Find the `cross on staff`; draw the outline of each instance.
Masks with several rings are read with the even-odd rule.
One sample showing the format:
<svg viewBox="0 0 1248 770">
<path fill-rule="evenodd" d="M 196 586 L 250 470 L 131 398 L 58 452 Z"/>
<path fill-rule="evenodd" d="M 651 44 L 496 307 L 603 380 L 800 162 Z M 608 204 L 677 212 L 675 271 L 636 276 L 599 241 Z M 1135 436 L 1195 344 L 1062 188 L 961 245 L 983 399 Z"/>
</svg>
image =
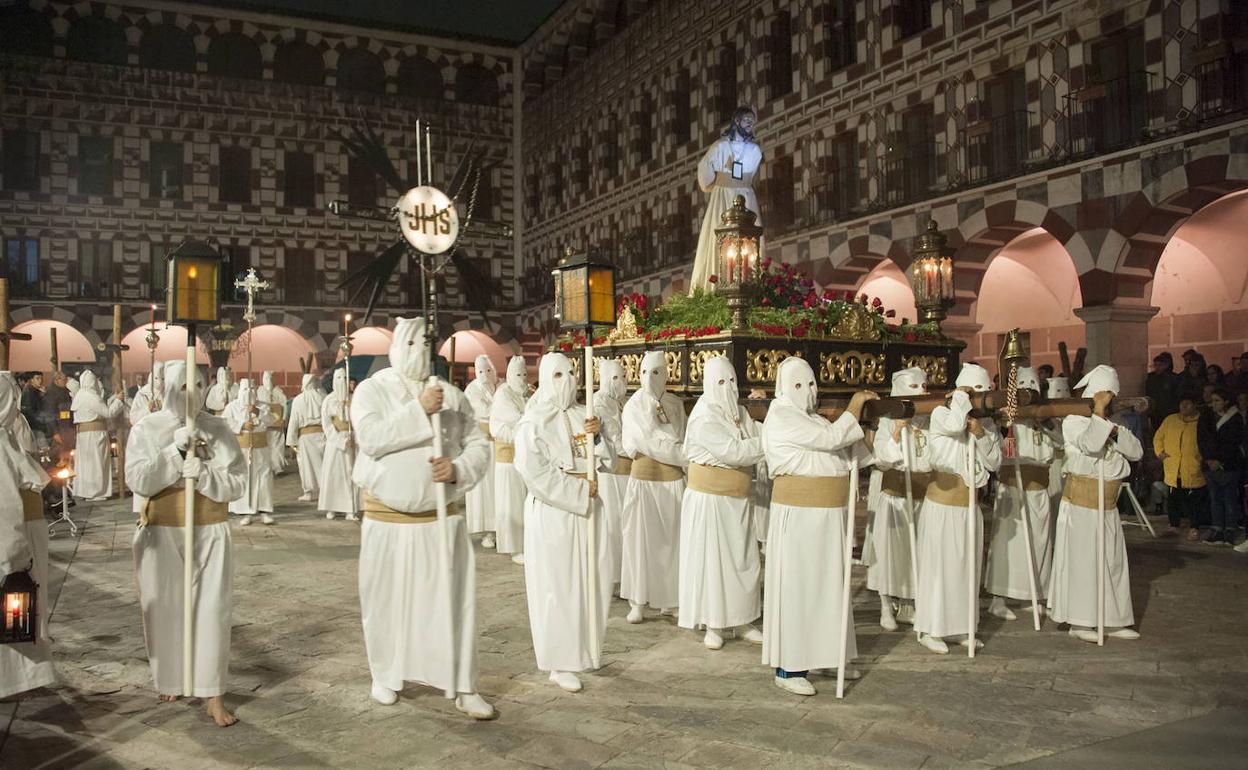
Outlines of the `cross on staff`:
<svg viewBox="0 0 1248 770">
<path fill-rule="evenodd" d="M 14 341 L 28 341 L 33 338 L 30 334 L 11 331 L 9 313 L 8 290 L 8 279 L 0 277 L 0 370 L 9 370 L 9 362 L 10 343 Z"/>
<path fill-rule="evenodd" d="M 235 280 L 234 287 L 245 291 L 247 296 L 247 305 L 243 317 L 247 324 L 247 366 L 248 376 L 251 386 L 248 392 L 249 406 L 253 411 L 255 407 L 255 397 L 257 390 L 253 367 L 253 325 L 256 317 L 254 305 L 255 295 L 260 291 L 270 288 L 271 284 L 267 281 L 260 279 L 253 268 L 248 268 L 246 276 L 240 280 Z M 247 458 L 250 465 L 252 455 L 251 442 L 248 442 Z M 249 481 L 248 488 L 254 487 Z"/>
</svg>

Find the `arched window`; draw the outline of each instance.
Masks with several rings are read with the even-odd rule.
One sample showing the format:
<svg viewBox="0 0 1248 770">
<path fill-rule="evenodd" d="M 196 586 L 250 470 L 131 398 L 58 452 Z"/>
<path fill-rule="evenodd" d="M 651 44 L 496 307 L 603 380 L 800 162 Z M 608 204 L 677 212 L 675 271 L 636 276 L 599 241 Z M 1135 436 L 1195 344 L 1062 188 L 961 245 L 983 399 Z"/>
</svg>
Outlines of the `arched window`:
<svg viewBox="0 0 1248 770">
<path fill-rule="evenodd" d="M 444 84 L 441 72 L 434 63 L 420 56 L 412 56 L 401 61 L 398 70 L 398 79 L 397 86 L 399 94 L 423 99 L 440 100 L 445 97 Z"/>
<path fill-rule="evenodd" d="M 139 56 L 140 65 L 147 68 L 171 70 L 185 72 L 194 72 L 196 56 L 193 38 L 189 33 L 171 24 L 162 24 L 145 31 L 140 43 Z"/>
<path fill-rule="evenodd" d="M 217 76 L 241 78 L 261 79 L 263 71 L 262 56 L 258 45 L 253 39 L 238 33 L 225 33 L 214 37 L 210 43 L 207 53 L 207 65 L 209 74 Z"/>
<path fill-rule="evenodd" d="M 499 96 L 497 79 L 492 71 L 478 64 L 466 64 L 458 70 L 455 84 L 456 100 L 463 102 L 488 106 L 497 106 L 499 102 Z"/>
<path fill-rule="evenodd" d="M 127 46 L 125 34 L 116 22 L 102 17 L 88 16 L 77 19 L 69 28 L 66 39 L 66 50 L 68 58 L 80 61 L 119 65 L 125 65 L 127 61 Z"/>
<path fill-rule="evenodd" d="M 277 49 L 274 60 L 274 79 L 283 82 L 300 85 L 323 85 L 325 76 L 323 58 L 317 48 L 305 42 L 292 41 L 281 44 Z"/>
<path fill-rule="evenodd" d="M 378 93 L 384 93 L 385 73 L 380 57 L 365 48 L 357 47 L 342 52 L 339 58 L 337 72 L 337 86 L 341 89 Z"/>
<path fill-rule="evenodd" d="M 53 56 L 53 45 L 54 33 L 51 23 L 46 16 L 24 7 L 11 7 L 0 12 L 0 50 L 17 54 L 48 57 Z"/>
</svg>

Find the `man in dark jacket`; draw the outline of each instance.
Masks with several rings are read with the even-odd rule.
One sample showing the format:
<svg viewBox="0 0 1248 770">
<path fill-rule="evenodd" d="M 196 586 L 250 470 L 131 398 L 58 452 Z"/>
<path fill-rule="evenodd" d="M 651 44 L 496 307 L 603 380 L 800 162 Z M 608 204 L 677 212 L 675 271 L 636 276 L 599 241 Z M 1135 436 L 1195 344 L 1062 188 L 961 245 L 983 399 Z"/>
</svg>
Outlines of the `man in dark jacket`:
<svg viewBox="0 0 1248 770">
<path fill-rule="evenodd" d="M 1240 496 L 1240 483 L 1243 467 L 1244 424 L 1228 390 L 1217 387 L 1210 398 L 1211 408 L 1203 413 L 1198 425 L 1197 440 L 1209 494 L 1212 525 L 1205 543 L 1210 544 L 1224 543 L 1233 545 L 1243 512 Z"/>
<path fill-rule="evenodd" d="M 30 372 L 26 385 L 23 387 L 20 403 L 20 411 L 26 419 L 35 435 L 37 443 L 41 438 L 45 445 L 48 441 L 50 432 L 46 420 L 44 401 L 43 374 L 38 372 Z"/>
<path fill-rule="evenodd" d="M 68 454 L 74 447 L 76 434 L 71 410 L 72 396 L 66 387 L 67 377 L 63 372 L 57 371 L 52 374 L 52 384 L 48 387 L 44 396 L 45 422 L 50 429 L 53 453 L 58 458 Z"/>
<path fill-rule="evenodd" d="M 1233 370 L 1226 376 L 1226 386 L 1232 393 L 1232 395 L 1236 395 L 1240 392 L 1248 391 L 1248 351 L 1236 358 L 1232 359 Z"/>
<path fill-rule="evenodd" d="M 1164 418 L 1178 411 L 1178 395 L 1180 391 L 1180 376 L 1174 370 L 1173 358 L 1169 352 L 1162 352 L 1153 358 L 1151 372 L 1146 376 L 1145 393 L 1153 403 L 1150 415 L 1153 428 L 1159 426 Z"/>
</svg>

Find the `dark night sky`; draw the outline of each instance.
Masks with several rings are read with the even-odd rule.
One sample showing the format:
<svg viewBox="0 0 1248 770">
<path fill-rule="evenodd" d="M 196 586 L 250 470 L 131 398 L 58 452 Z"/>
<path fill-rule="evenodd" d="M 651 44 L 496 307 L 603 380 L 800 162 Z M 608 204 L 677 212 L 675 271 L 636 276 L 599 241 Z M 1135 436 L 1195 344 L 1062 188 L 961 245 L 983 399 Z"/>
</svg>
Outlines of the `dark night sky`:
<svg viewBox="0 0 1248 770">
<path fill-rule="evenodd" d="M 562 4 L 563 0 L 206 0 L 206 5 L 242 8 L 252 11 L 282 13 L 422 31 L 445 36 L 492 40 L 513 44 L 522 42 L 556 9 Z"/>
</svg>

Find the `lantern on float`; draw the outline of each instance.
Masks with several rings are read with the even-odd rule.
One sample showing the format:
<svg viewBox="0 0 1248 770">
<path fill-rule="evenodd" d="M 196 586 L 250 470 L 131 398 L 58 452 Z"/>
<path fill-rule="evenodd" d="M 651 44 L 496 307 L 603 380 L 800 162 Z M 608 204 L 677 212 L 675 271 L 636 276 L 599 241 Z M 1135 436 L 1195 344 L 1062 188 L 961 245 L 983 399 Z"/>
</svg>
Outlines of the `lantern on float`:
<svg viewBox="0 0 1248 770">
<path fill-rule="evenodd" d="M 934 323 L 938 326 L 947 316 L 947 312 L 955 303 L 953 276 L 953 260 L 947 248 L 947 237 L 938 230 L 935 220 L 929 219 L 924 233 L 916 238 L 912 256 L 910 280 L 920 323 Z"/>
<path fill-rule="evenodd" d="M 0 644 L 13 644 L 33 642 L 37 641 L 38 632 L 37 619 L 37 591 L 38 587 L 29 571 L 24 570 L 7 575 L 0 586 L 0 605 L 3 609 L 3 622 L 0 626 Z"/>
<path fill-rule="evenodd" d="M 215 325 L 220 319 L 220 302 L 222 259 L 220 254 L 203 241 L 187 240 L 168 255 L 167 323 L 185 325 L 190 329 L 199 324 Z"/>
<path fill-rule="evenodd" d="M 751 293 L 751 281 L 758 269 L 763 228 L 756 224 L 757 215 L 746 207 L 744 195 L 736 195 L 732 206 L 721 215 L 721 226 L 715 229 L 718 257 L 717 291 L 725 296 L 732 311 L 732 329 L 744 330 Z"/>
<path fill-rule="evenodd" d="M 614 326 L 616 319 L 615 286 L 616 267 L 606 259 L 590 253 L 575 255 L 570 247 L 551 274 L 555 284 L 555 310 L 561 329 L 568 331 L 585 331 L 587 343 L 592 343 L 593 326 Z"/>
</svg>

